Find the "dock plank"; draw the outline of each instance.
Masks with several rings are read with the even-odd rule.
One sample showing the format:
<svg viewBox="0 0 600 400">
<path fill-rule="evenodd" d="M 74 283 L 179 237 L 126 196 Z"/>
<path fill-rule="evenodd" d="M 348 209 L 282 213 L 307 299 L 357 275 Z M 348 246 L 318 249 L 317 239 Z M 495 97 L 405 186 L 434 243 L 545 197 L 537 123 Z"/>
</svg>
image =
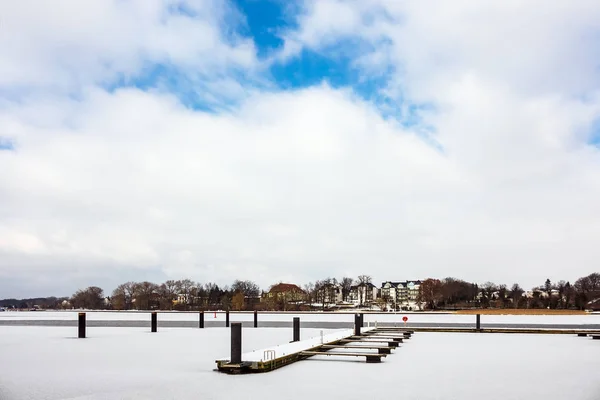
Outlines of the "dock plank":
<svg viewBox="0 0 600 400">
<path fill-rule="evenodd" d="M 387 354 L 365 353 L 336 352 L 332 352 L 326 351 L 328 352 L 312 351 L 304 351 L 300 353 L 302 354 L 300 355 L 314 355 L 337 356 L 351 356 L 356 357 L 369 356 L 381 358 L 387 356 Z"/>
</svg>

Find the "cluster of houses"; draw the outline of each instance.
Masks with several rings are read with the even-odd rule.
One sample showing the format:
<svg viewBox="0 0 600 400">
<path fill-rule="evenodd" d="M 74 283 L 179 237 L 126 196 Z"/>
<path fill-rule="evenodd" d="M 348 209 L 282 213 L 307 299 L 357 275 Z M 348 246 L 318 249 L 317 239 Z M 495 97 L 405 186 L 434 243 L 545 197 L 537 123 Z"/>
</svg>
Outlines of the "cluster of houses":
<svg viewBox="0 0 600 400">
<path fill-rule="evenodd" d="M 273 286 L 263 297 L 267 299 L 284 301 L 289 304 L 308 305 L 314 308 L 338 309 L 345 308 L 374 308 L 387 311 L 394 310 L 414 310 L 419 308 L 417 298 L 421 283 L 419 279 L 409 281 L 391 281 L 383 282 L 380 288 L 369 282 L 360 283 L 345 290 L 341 284 L 335 282 L 325 284 L 315 289 L 314 293 L 307 293 L 296 284 L 282 283 Z"/>
</svg>

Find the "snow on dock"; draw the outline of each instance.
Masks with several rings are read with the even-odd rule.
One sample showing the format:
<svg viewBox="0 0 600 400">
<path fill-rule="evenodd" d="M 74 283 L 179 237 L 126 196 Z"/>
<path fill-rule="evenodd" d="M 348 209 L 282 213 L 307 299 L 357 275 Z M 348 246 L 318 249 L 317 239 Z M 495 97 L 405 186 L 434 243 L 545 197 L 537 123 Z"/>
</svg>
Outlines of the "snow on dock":
<svg viewBox="0 0 600 400">
<path fill-rule="evenodd" d="M 260 362 L 269 361 L 305 351 L 318 347 L 324 344 L 331 344 L 354 335 L 354 330 L 350 329 L 346 329 L 323 335 L 296 342 L 292 342 L 273 346 L 266 348 L 245 353 L 242 354 L 242 360 L 245 362 Z M 375 328 L 362 328 L 361 332 L 368 332 Z M 229 361 L 229 357 L 228 357 L 217 360 L 218 361 Z"/>
</svg>

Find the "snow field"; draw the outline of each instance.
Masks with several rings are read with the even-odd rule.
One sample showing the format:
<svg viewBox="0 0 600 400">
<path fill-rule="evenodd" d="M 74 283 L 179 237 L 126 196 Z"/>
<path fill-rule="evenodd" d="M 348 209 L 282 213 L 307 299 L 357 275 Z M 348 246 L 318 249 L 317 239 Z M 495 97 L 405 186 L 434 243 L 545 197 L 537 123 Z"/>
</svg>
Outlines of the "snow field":
<svg viewBox="0 0 600 400">
<path fill-rule="evenodd" d="M 582 400 L 597 400 L 600 396 L 600 341 L 569 335 L 544 335 L 441 333 L 416 333 L 379 364 L 366 364 L 363 358 L 314 357 L 265 374 L 232 376 L 214 372 L 215 360 L 229 354 L 229 330 L 225 328 L 200 329 L 164 328 L 157 333 L 149 333 L 149 328 L 88 328 L 88 339 L 75 339 L 76 329 L 61 327 L 0 327 L 0 400 L 34 399 L 38 400 L 177 399 L 220 399 L 243 398 L 252 399 L 267 396 L 289 399 L 326 398 L 362 399 L 387 397 L 428 400 L 439 399 L 492 400 L 544 398 Z M 244 328 L 243 333 L 243 352 L 290 342 L 293 330 L 284 328 Z M 301 339 L 319 335 L 320 329 L 302 329 Z M 326 330 L 326 334 L 342 332 Z"/>
</svg>

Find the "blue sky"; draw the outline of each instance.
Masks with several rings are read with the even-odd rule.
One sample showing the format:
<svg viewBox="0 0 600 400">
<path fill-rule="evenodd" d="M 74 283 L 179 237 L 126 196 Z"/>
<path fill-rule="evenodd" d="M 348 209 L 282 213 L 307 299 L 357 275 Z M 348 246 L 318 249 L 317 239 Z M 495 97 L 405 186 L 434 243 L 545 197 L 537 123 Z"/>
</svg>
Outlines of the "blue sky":
<svg viewBox="0 0 600 400">
<path fill-rule="evenodd" d="M 455 277 L 479 282 L 514 283 L 527 287 L 561 279 L 572 281 L 597 269 L 600 216 L 600 158 L 597 147 L 600 116 L 600 80 L 597 42 L 580 39 L 600 34 L 600 7 L 597 2 L 551 3 L 540 1 L 502 3 L 434 1 L 426 6 L 416 2 L 320 0 L 172 0 L 71 2 L 68 13 L 54 4 L 25 0 L 3 4 L 0 70 L 0 291 L 6 296 L 67 295 L 84 286 L 99 285 L 109 291 L 123 279 L 189 279 L 226 285 L 237 279 L 253 279 L 265 288 L 277 280 L 301 284 L 324 278 L 371 274 L 374 281 Z M 38 277 L 61 276 L 60 282 Z M 111 278 L 101 278 L 107 268 Z"/>
<path fill-rule="evenodd" d="M 393 68 L 374 74 L 365 74 L 354 64 L 363 49 L 365 54 L 373 50 L 372 46 L 358 37 L 341 38 L 327 49 L 319 49 L 305 48 L 293 56 L 283 59 L 275 56 L 283 49 L 286 34 L 298 28 L 297 20 L 300 7 L 280 0 L 236 0 L 231 3 L 240 14 L 233 25 L 226 28 L 236 34 L 252 41 L 256 48 L 256 59 L 263 64 L 259 76 L 249 76 L 248 72 L 237 68 L 227 71 L 227 75 L 235 75 L 235 79 L 243 86 L 268 88 L 272 90 L 295 90 L 323 84 L 336 88 L 349 88 L 357 95 L 381 107 L 382 114 L 400 120 L 410 126 L 418 122 L 417 111 L 430 105 L 411 104 L 401 96 L 391 96 L 383 92 L 394 72 Z M 203 77 L 195 79 L 193 71 L 181 71 L 177 65 L 147 62 L 139 75 L 122 75 L 115 81 L 109 83 L 105 88 L 113 90 L 123 87 L 135 87 L 145 90 L 160 88 L 178 96 L 185 105 L 197 110 L 214 111 L 228 105 L 235 106 L 237 100 L 228 98 L 222 99 L 225 104 L 204 98 L 201 93 L 204 89 L 202 82 Z M 170 12 L 177 14 L 195 15 L 184 7 L 178 7 Z"/>
</svg>

